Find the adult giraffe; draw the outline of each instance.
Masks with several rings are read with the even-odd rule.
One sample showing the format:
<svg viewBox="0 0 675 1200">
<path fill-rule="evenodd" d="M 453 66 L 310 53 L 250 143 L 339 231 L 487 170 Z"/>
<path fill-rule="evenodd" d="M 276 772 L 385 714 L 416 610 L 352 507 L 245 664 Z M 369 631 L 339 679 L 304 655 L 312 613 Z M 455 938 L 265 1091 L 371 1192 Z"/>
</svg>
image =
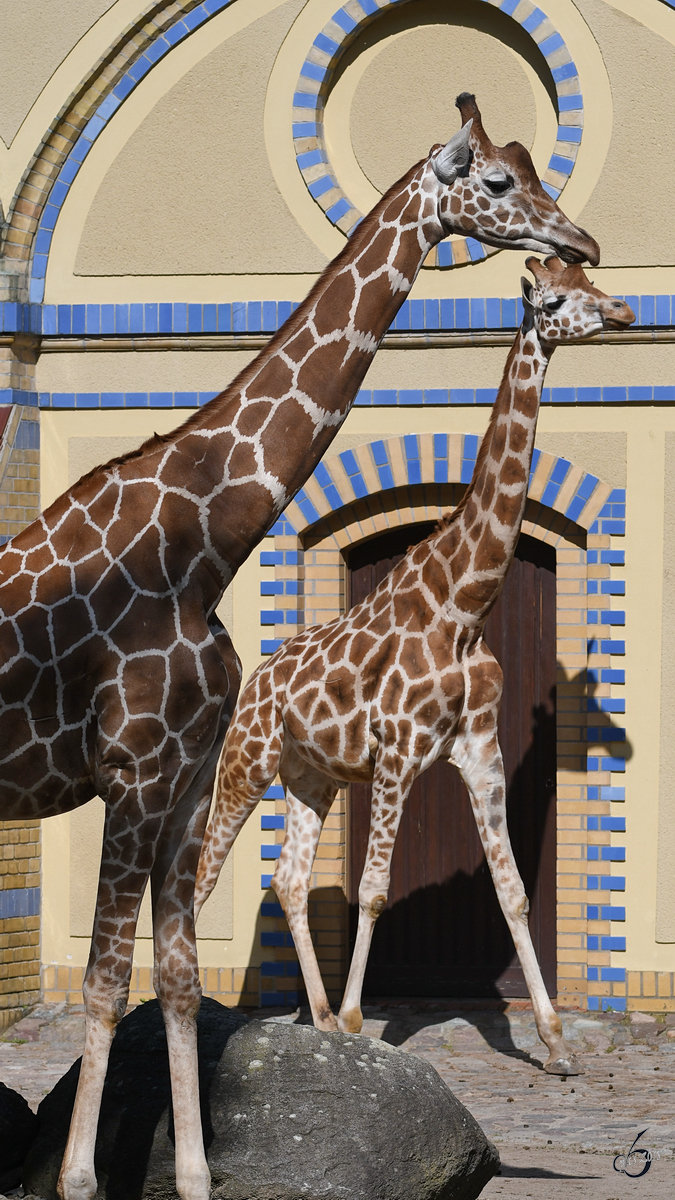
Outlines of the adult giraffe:
<svg viewBox="0 0 675 1200">
<path fill-rule="evenodd" d="M 437 146 L 384 195 L 283 328 L 226 390 L 167 437 L 154 437 L 135 452 L 97 468 L 74 485 L 0 553 L 0 813 L 4 819 L 34 819 L 68 811 L 99 794 L 107 806 L 91 952 L 84 981 L 85 1043 L 81 1074 L 58 1188 L 64 1200 L 90 1200 L 96 1190 L 93 1147 L 111 1039 L 126 1006 L 137 915 L 145 885 L 151 879 L 155 959 L 155 988 L 166 1020 L 175 1122 L 177 1189 L 183 1200 L 206 1200 L 210 1187 L 199 1116 L 195 1019 L 200 999 L 193 917 L 193 886 L 219 751 L 239 681 L 238 659 L 214 609 L 235 572 L 315 466 L 347 414 L 375 351 L 432 246 L 453 231 L 501 246 L 556 251 L 569 261 L 599 261 L 596 241 L 569 222 L 540 185 L 529 155 L 518 143 L 495 148 L 485 134 L 474 97 L 458 97 L 463 127 L 445 146 Z"/>
<path fill-rule="evenodd" d="M 567 266 L 554 256 L 543 263 L 528 257 L 535 284 L 523 279 L 524 319 L 510 352 L 471 481 L 458 507 L 440 521 L 432 535 L 412 548 L 372 593 L 343 616 L 291 638 L 254 674 L 241 692 L 226 739 L 218 780 L 215 812 L 207 831 L 197 877 L 195 911 L 199 911 L 241 826 L 278 772 L 285 787 L 288 807 L 286 835 L 272 883 L 287 916 L 303 974 L 314 1021 L 319 1028 L 357 1032 L 362 1028 L 361 991 L 374 924 L 387 902 L 391 857 L 403 808 L 415 778 L 441 756 L 456 764 L 466 784 L 493 881 L 525 975 L 540 1038 L 550 1052 L 544 1069 L 565 1076 L 579 1070 L 546 992 L 527 926 L 528 900 L 513 857 L 506 821 L 506 790 L 497 726 L 502 687 L 502 671 L 483 640 L 484 625 L 499 595 L 514 554 L 524 514 L 539 405 L 546 369 L 555 346 L 585 338 L 602 329 L 627 327 L 635 318 L 628 305 L 593 288 L 579 265 Z M 359 894 L 359 925 L 347 984 L 337 1023 L 327 999 L 307 922 L 307 901 L 311 871 L 321 829 L 340 783 L 372 779 L 371 826 Z"/>
</svg>

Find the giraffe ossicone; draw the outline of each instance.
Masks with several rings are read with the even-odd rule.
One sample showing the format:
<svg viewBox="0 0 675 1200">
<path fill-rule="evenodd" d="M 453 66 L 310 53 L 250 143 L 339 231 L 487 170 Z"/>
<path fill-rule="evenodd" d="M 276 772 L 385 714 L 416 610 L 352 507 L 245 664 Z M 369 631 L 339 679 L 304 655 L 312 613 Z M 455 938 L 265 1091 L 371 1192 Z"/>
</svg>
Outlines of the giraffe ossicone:
<svg viewBox="0 0 675 1200">
<path fill-rule="evenodd" d="M 349 411 L 376 349 L 415 280 L 428 251 L 450 232 L 464 233 L 505 247 L 556 250 L 571 260 L 598 261 L 598 243 L 571 222 L 544 191 L 524 147 L 494 147 L 485 134 L 473 97 L 458 98 L 464 130 L 451 139 L 439 176 L 435 153 L 415 165 L 380 199 L 287 322 L 226 390 L 167 436 L 151 438 L 139 450 L 95 469 L 65 492 L 36 521 L 0 549 L 0 812 L 4 820 L 35 819 L 69 811 L 98 794 L 107 806 L 92 944 L 84 982 L 85 1036 L 83 1063 L 59 1185 L 62 1200 L 91 1200 L 96 1191 L 94 1148 L 100 1101 L 113 1032 L 127 1001 L 138 907 L 149 878 L 152 887 L 156 990 L 164 1013 L 169 1048 L 175 1124 L 177 1188 L 182 1200 L 207 1200 L 210 1185 L 199 1116 L 195 1017 L 200 997 L 192 905 L 194 881 L 219 753 L 241 674 L 231 642 L 214 611 L 232 576 L 311 473 Z"/>
<path fill-rule="evenodd" d="M 241 692 L 225 742 L 218 777 L 214 815 L 208 827 L 197 878 L 195 909 L 200 910 L 243 823 L 278 773 L 286 791 L 287 829 L 272 883 L 283 906 L 296 947 L 315 1024 L 320 1028 L 356 1032 L 362 1027 L 361 992 L 374 923 L 387 902 L 391 858 L 402 811 L 415 778 L 440 757 L 455 763 L 465 782 L 499 902 L 513 938 L 532 1001 L 538 1033 L 548 1052 L 545 1070 L 562 1075 L 576 1074 L 580 1067 L 563 1039 L 561 1023 L 548 998 L 528 929 L 528 901 L 511 849 L 506 819 L 506 789 L 497 725 L 502 688 L 501 668 L 483 641 L 485 622 L 499 594 L 516 547 L 525 508 L 538 411 L 546 368 L 556 345 L 587 338 L 602 329 L 625 329 L 635 318 L 627 304 L 595 289 L 579 266 L 527 258 L 535 282 L 523 281 L 524 318 L 511 349 L 469 486 L 456 509 L 442 517 L 432 535 L 412 548 L 370 595 L 343 616 L 291 638 L 255 672 Z M 337 1021 L 330 1008 L 309 931 L 307 905 L 311 872 L 321 829 L 340 783 L 372 779 L 371 825 L 359 894 L 359 922 L 346 988 Z"/>
</svg>

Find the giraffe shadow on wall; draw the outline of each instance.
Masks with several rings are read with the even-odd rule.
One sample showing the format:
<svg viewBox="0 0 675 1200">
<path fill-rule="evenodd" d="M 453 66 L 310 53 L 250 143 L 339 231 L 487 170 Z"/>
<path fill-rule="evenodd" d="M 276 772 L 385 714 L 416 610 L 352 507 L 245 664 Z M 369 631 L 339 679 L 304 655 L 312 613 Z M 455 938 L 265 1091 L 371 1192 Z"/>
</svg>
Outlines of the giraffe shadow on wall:
<svg viewBox="0 0 675 1200">
<path fill-rule="evenodd" d="M 506 923 L 500 910 L 464 786 L 456 769 L 443 762 L 428 770 L 411 792 L 394 853 L 389 904 L 376 924 L 364 991 L 364 1016 L 384 1022 L 382 1039 L 397 1046 L 422 1029 L 456 1015 L 472 1025 L 495 1051 L 528 1061 L 538 1062 L 515 1044 L 506 1010 L 509 999 L 527 998 L 527 990 Z M 556 758 L 565 771 L 585 771 L 586 753 L 600 747 L 628 761 L 633 748 L 611 714 L 601 710 L 598 684 L 583 671 L 568 677 L 558 664 L 557 683 L 545 702 L 531 707 L 529 744 L 518 760 L 510 762 L 506 735 L 501 735 L 507 767 L 507 814 L 515 855 L 531 903 L 530 920 L 534 943 L 549 993 L 556 995 L 556 923 L 555 900 L 556 852 Z M 339 888 L 313 890 L 310 899 L 310 914 L 325 915 L 328 905 L 336 916 Z M 356 929 L 358 873 L 353 860 L 349 903 L 343 898 L 347 928 Z M 586 740 L 564 741 L 565 734 L 587 711 Z M 320 960 L 325 939 L 321 921 L 310 919 Z M 351 820 L 352 836 L 357 836 L 357 822 Z"/>
</svg>

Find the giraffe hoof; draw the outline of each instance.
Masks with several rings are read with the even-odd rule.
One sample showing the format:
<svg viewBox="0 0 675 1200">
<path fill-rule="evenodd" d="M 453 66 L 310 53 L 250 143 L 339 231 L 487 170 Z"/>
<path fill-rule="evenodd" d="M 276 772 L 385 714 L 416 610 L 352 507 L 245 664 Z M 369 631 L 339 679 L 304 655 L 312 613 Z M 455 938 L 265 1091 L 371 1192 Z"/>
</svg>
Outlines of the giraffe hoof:
<svg viewBox="0 0 675 1200">
<path fill-rule="evenodd" d="M 544 1069 L 547 1073 L 564 1077 L 583 1074 L 585 1070 L 575 1055 L 571 1052 L 567 1052 L 565 1055 L 554 1058 L 550 1058 L 544 1065 Z"/>
<path fill-rule="evenodd" d="M 338 1020 L 338 1027 L 341 1032 L 346 1033 L 360 1033 L 363 1025 L 363 1017 L 360 1008 L 354 1008 L 340 1013 Z"/>
</svg>

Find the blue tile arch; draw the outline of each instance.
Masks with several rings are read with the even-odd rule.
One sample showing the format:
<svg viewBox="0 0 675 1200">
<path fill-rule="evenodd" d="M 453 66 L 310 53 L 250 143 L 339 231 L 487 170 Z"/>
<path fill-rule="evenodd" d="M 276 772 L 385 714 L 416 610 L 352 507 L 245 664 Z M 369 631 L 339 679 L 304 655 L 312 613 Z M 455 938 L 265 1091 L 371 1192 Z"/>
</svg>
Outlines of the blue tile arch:
<svg viewBox="0 0 675 1200">
<path fill-rule="evenodd" d="M 136 87 L 161 60 L 178 44 L 233 2 L 233 0 L 203 0 L 203 2 L 184 14 L 154 40 L 130 66 L 124 75 L 101 102 L 71 149 L 54 182 L 37 229 L 31 266 L 30 289 L 30 302 L 39 303 L 43 300 L 47 265 L 54 230 L 64 202 L 74 180 L 93 145 L 110 120 Z"/>
<path fill-rule="evenodd" d="M 587 830 L 613 835 L 610 844 L 588 845 L 588 860 L 585 948 L 590 952 L 625 953 L 626 937 L 614 927 L 608 933 L 607 922 L 625 923 L 627 910 L 623 902 L 626 818 L 604 812 L 608 802 L 621 805 L 626 799 L 626 787 L 596 782 L 601 774 L 614 773 L 614 779 L 625 771 L 623 751 L 626 669 L 613 664 L 587 668 L 589 683 L 603 685 L 603 695 L 588 701 L 587 799 Z M 476 435 L 436 433 L 423 458 L 419 435 L 410 434 L 360 445 L 352 451 L 324 459 L 305 486 L 305 501 L 318 490 L 333 513 L 352 504 L 354 498 L 341 483 L 345 469 L 349 478 L 370 479 L 375 492 L 420 483 L 468 482 L 475 463 L 479 439 Z M 541 501 L 593 535 L 625 536 L 625 490 L 609 490 L 597 477 L 549 454 Z M 599 634 L 588 638 L 589 663 L 595 655 L 618 656 L 626 652 L 623 640 L 601 637 L 602 629 L 623 623 L 623 610 L 610 608 L 615 596 L 625 596 L 625 551 L 613 546 L 587 550 L 588 567 L 602 565 L 614 568 L 609 579 L 587 580 L 589 629 Z M 625 984 L 625 969 L 614 960 L 598 965 L 592 961 L 586 968 L 588 1010 L 622 1009 L 626 997 L 597 995 L 597 985 L 608 983 Z M 310 523 L 308 506 L 291 503 L 285 514 L 284 537 L 293 531 L 299 539 Z M 275 597 L 277 627 L 290 637 L 295 632 L 288 620 L 288 581 L 282 587 L 264 592 Z M 288 567 L 293 550 L 262 551 L 261 561 Z M 604 737 L 604 727 L 593 721 L 592 713 L 611 715 L 610 737 Z M 282 637 L 261 643 L 262 653 L 271 653 L 282 644 Z M 537 452 L 531 479 L 542 466 L 542 452 Z M 595 496 L 607 496 L 600 508 Z M 274 529 L 267 544 L 274 545 Z"/>
<path fill-rule="evenodd" d="M 364 216 L 343 189 L 331 161 L 324 133 L 324 110 L 335 73 L 345 52 L 373 21 L 395 5 L 400 8 L 412 0 L 352 0 L 336 10 L 312 42 L 300 71 L 293 100 L 293 136 L 297 164 L 309 193 L 332 223 L 348 235 Z M 556 93 L 558 113 L 557 137 L 541 183 L 552 198 L 557 199 L 573 172 L 583 133 L 583 99 L 578 70 L 562 36 L 541 8 L 511 0 L 477 0 L 499 10 L 507 17 L 515 21 L 532 40 L 549 71 Z M 425 266 L 449 268 L 461 263 L 475 263 L 496 252 L 498 248 L 485 246 L 471 238 L 458 238 L 451 243 L 446 241 L 431 251 Z"/>
</svg>

